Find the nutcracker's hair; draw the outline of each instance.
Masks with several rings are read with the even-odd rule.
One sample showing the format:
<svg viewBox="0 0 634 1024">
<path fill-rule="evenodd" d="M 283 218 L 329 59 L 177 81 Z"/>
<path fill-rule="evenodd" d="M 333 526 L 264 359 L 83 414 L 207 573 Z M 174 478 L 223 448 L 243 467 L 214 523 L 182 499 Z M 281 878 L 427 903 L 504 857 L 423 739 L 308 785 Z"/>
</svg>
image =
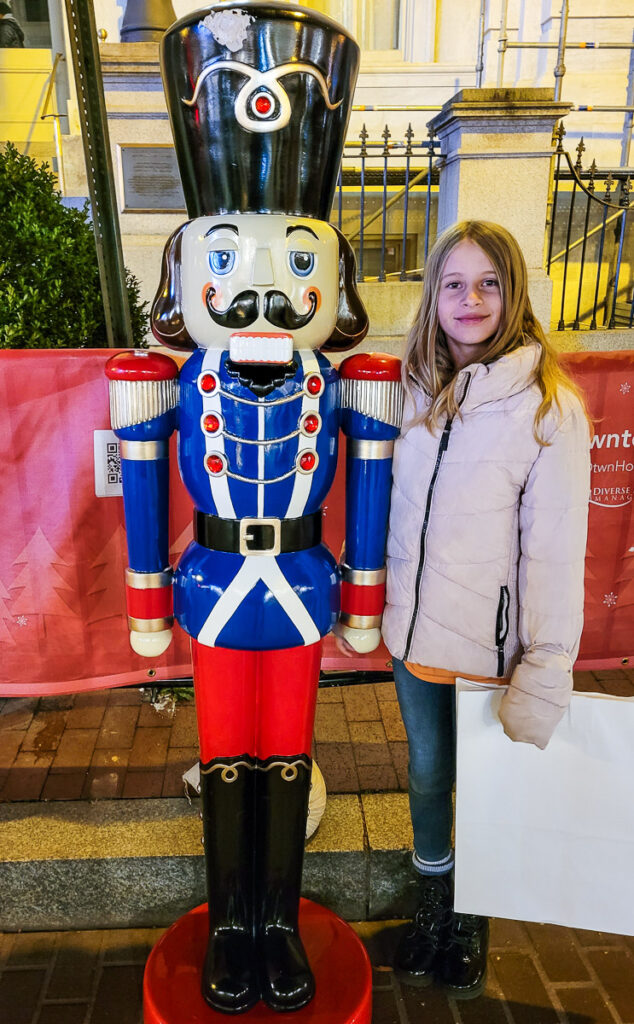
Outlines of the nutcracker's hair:
<svg viewBox="0 0 634 1024">
<path fill-rule="evenodd" d="M 194 350 L 197 346 L 186 331 L 182 307 L 182 291 L 181 268 L 182 238 L 185 230 L 190 222 L 186 222 L 171 235 L 166 244 L 163 255 L 160 282 L 151 310 L 151 330 L 158 341 L 170 348 L 185 350 Z"/>
<path fill-rule="evenodd" d="M 367 333 L 369 324 L 367 314 L 356 285 L 356 263 L 353 250 L 348 240 L 338 229 L 333 226 L 339 242 L 339 297 L 336 323 L 332 335 L 322 347 L 323 351 L 344 351 L 354 347 L 361 342 Z"/>
<path fill-rule="evenodd" d="M 151 309 L 151 329 L 157 340 L 168 347 L 183 350 L 193 350 L 197 347 L 186 330 L 182 306 L 181 258 L 183 234 L 190 222 L 186 222 L 173 233 L 166 244 L 163 256 L 160 283 Z M 343 351 L 353 347 L 363 340 L 368 330 L 368 318 L 356 285 L 356 270 L 354 253 L 348 240 L 333 226 L 339 242 L 339 298 L 336 323 L 333 333 L 322 346 L 324 350 Z"/>
</svg>

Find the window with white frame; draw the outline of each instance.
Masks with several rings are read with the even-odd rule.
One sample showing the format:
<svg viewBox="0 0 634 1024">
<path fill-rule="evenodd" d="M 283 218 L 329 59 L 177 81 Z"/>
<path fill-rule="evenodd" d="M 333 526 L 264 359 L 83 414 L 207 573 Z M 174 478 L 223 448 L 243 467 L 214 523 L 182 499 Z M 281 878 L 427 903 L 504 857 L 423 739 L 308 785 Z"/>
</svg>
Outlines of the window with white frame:
<svg viewBox="0 0 634 1024">
<path fill-rule="evenodd" d="M 358 42 L 366 59 L 371 61 L 427 63 L 434 60 L 435 21 L 437 0 L 302 0 L 309 6 L 340 22 L 349 29 Z"/>
</svg>

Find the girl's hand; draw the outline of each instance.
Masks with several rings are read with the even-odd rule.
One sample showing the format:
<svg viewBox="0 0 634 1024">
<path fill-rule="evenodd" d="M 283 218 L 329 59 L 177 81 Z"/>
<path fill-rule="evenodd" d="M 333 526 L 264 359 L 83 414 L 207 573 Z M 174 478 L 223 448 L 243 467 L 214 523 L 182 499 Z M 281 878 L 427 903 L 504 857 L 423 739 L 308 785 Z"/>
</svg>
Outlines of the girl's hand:
<svg viewBox="0 0 634 1024">
<path fill-rule="evenodd" d="M 336 645 L 340 653 L 350 658 L 354 657 L 358 654 L 344 637 L 340 635 L 335 631 L 334 633 Z"/>
</svg>

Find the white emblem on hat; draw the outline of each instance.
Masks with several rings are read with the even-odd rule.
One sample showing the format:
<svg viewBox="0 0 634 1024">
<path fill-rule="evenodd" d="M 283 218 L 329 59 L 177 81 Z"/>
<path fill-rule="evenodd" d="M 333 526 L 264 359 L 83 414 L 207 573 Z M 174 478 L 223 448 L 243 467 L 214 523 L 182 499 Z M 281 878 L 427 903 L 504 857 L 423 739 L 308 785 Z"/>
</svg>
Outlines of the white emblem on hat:
<svg viewBox="0 0 634 1024">
<path fill-rule="evenodd" d="M 244 63 L 231 60 L 218 59 L 205 67 L 198 77 L 192 98 L 183 100 L 184 105 L 193 106 L 196 102 L 203 83 L 208 76 L 218 71 L 225 69 L 238 71 L 247 77 L 247 82 L 240 90 L 235 100 L 234 108 L 237 121 L 245 130 L 260 133 L 280 130 L 288 124 L 291 114 L 291 107 L 288 95 L 279 80 L 287 75 L 299 73 L 308 74 L 318 82 L 328 110 L 336 110 L 343 101 L 331 102 L 329 94 L 330 83 L 324 77 L 320 70 L 311 64 L 299 62 L 290 62 L 262 72 Z"/>
</svg>

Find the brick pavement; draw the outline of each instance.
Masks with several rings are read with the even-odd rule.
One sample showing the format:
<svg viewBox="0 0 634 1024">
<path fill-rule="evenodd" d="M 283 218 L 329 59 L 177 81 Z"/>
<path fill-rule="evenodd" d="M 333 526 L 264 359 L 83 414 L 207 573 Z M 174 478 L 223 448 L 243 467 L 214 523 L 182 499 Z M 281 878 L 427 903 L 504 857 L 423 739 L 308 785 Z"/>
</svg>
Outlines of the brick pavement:
<svg viewBox="0 0 634 1024">
<path fill-rule="evenodd" d="M 150 690 L 114 689 L 59 697 L 33 698 L 7 698 L 0 702 L 0 801 L 13 801 L 172 797 L 183 795 L 182 775 L 198 758 L 195 710 L 192 699 L 160 710 L 149 702 Z M 323 688 L 319 691 L 313 752 L 325 776 L 328 790 L 339 793 L 395 790 L 407 788 L 407 744 L 392 682 L 356 686 Z"/>
<path fill-rule="evenodd" d="M 0 801 L 14 801 L 173 797 L 183 794 L 182 773 L 194 764 L 198 757 L 195 709 L 192 700 L 162 710 L 149 703 L 150 690 L 120 688 L 58 697 L 30 698 L 5 698 L 0 701 Z M 315 723 L 313 751 L 331 793 L 405 790 L 407 786 L 407 742 L 392 682 L 320 689 Z M 575 689 L 612 693 L 621 696 L 634 696 L 634 669 L 575 673 Z"/>
<path fill-rule="evenodd" d="M 492 923 L 488 985 L 482 997 L 470 1002 L 457 1002 L 435 988 L 417 989 L 401 984 L 389 968 L 396 940 L 404 926 L 397 922 L 364 922 L 353 925 L 367 946 L 373 966 L 373 1024 L 634 1024 L 634 939 L 602 934 L 498 920 Z M 162 929 L 0 934 L 0 1018 L 4 1024 L 141 1024 L 141 1009 L 143 964 Z"/>
</svg>

